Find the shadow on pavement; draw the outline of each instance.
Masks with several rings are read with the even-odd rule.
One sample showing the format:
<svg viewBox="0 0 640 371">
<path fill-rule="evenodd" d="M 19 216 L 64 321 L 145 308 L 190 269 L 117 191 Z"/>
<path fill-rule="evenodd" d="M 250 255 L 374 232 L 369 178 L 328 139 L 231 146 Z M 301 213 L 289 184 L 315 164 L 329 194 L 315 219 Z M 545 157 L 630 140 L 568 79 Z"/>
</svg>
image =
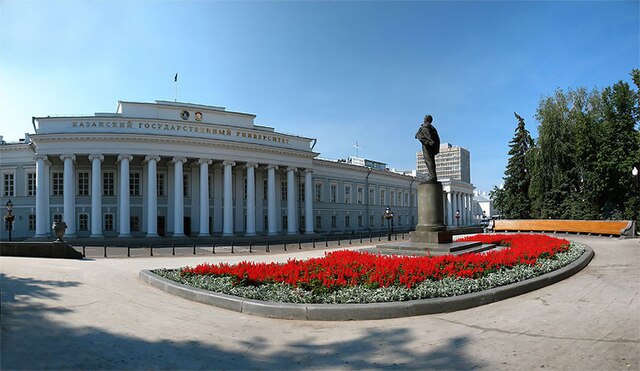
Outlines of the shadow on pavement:
<svg viewBox="0 0 640 371">
<path fill-rule="evenodd" d="M 403 369 L 467 369 L 483 367 L 481 363 L 466 356 L 465 351 L 469 339 L 463 336 L 447 339 L 429 348 L 419 348 L 413 345 L 412 336 L 407 328 L 384 328 L 384 322 L 380 322 L 381 328 L 367 330 L 365 334 L 356 338 L 328 343 L 321 338 L 310 336 L 305 338 L 305 343 L 272 344 L 268 338 L 258 337 L 238 341 L 223 348 L 198 341 L 168 340 L 150 341 L 120 334 L 111 333 L 95 327 L 77 327 L 51 319 L 50 314 L 70 312 L 73 308 L 40 304 L 37 299 L 59 299 L 59 295 L 52 292 L 52 288 L 76 286 L 79 282 L 43 281 L 11 277 L 3 274 L 0 278 L 2 291 L 1 324 L 0 332 L 1 352 L 0 370 L 23 369 L 110 369 L 127 370 L 150 369 L 268 369 L 350 369 L 354 370 L 378 368 Z M 212 328 L 211 332 L 215 337 L 216 329 Z M 139 323 L 140 328 L 144 328 L 145 323 Z M 176 334 L 184 338 L 186 334 Z"/>
</svg>

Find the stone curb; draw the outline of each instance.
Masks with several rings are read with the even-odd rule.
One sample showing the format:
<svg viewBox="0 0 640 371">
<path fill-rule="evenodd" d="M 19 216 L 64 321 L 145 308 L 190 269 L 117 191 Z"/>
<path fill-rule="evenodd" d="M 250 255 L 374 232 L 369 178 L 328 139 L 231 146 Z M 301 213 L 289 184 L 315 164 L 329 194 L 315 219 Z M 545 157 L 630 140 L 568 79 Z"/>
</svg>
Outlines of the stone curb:
<svg viewBox="0 0 640 371">
<path fill-rule="evenodd" d="M 361 304 L 299 304 L 270 302 L 247 299 L 186 286 L 158 276 L 147 270 L 140 271 L 139 276 L 146 283 L 167 292 L 181 297 L 190 300 L 237 312 L 270 318 L 298 320 L 331 321 L 364 320 L 387 319 L 457 311 L 491 303 L 526 293 L 556 283 L 569 277 L 586 267 L 595 255 L 591 247 L 585 246 L 585 252 L 577 260 L 562 268 L 531 279 L 479 292 L 450 297 L 413 300 L 402 302 L 396 302 Z"/>
</svg>

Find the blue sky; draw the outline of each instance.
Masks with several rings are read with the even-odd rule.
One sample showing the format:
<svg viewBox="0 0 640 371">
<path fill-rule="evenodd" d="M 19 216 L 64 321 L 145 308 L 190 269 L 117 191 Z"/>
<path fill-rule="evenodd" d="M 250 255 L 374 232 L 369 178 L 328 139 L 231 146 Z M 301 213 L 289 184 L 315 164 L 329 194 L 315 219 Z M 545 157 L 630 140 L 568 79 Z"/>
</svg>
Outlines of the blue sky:
<svg viewBox="0 0 640 371">
<path fill-rule="evenodd" d="M 502 182 L 508 147 L 517 123 L 513 111 L 524 117 L 529 130 L 536 136 L 535 112 L 541 97 L 551 95 L 556 88 L 603 88 L 621 80 L 630 82 L 629 71 L 640 66 L 640 1 L 507 1 L 325 2 L 103 1 L 26 1 L 0 0 L 0 135 L 12 142 L 33 130 L 30 117 L 115 111 L 118 100 L 151 102 L 157 99 L 175 99 L 174 75 L 179 72 L 178 101 L 223 106 L 229 110 L 257 114 L 256 123 L 275 127 L 279 131 L 319 139 L 315 149 L 325 158 L 344 158 L 355 155 L 354 143 L 360 143 L 360 156 L 382 161 L 397 169 L 415 169 L 415 152 L 421 148 L 413 137 L 425 114 L 432 114 L 442 140 L 471 150 L 472 181 L 478 189 L 487 191 Z"/>
</svg>

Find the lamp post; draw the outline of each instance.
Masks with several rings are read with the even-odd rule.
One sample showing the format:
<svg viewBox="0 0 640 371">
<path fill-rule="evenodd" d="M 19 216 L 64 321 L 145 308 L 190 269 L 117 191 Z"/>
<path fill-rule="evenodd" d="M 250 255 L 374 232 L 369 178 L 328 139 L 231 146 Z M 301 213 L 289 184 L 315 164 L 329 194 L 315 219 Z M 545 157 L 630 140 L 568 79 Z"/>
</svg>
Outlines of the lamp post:
<svg viewBox="0 0 640 371">
<path fill-rule="evenodd" d="M 13 205 L 10 199 L 9 199 L 6 204 L 7 213 L 4 217 L 5 222 L 8 230 L 9 241 L 12 241 L 12 227 L 15 216 L 12 213 Z"/>
<path fill-rule="evenodd" d="M 394 216 L 393 212 L 391 211 L 389 206 L 387 206 L 385 210 L 384 218 L 387 220 L 388 226 L 388 241 L 391 241 L 391 223 Z"/>
<path fill-rule="evenodd" d="M 634 211 L 634 214 L 633 218 L 636 223 L 637 223 L 638 215 L 638 211 L 640 208 L 640 179 L 638 167 L 640 164 L 637 164 L 639 165 L 633 167 L 632 171 L 632 175 L 636 178 L 636 207 Z M 638 226 L 636 226 L 636 229 L 638 229 Z"/>
<path fill-rule="evenodd" d="M 456 211 L 456 215 L 455 215 L 457 227 L 459 227 L 460 211 L 458 208 Z"/>
</svg>

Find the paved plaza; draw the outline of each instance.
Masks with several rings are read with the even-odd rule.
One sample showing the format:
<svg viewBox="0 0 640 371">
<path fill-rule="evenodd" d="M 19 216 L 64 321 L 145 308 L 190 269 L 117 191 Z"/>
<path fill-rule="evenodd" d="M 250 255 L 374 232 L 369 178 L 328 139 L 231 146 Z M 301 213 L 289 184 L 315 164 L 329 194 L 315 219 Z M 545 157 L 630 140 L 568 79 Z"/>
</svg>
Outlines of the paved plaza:
<svg viewBox="0 0 640 371">
<path fill-rule="evenodd" d="M 294 369 L 499 369 L 640 370 L 640 239 L 568 236 L 592 247 L 596 254 L 590 265 L 575 275 L 557 284 L 500 302 L 457 312 L 386 320 L 339 322 L 313 322 L 269 319 L 224 310 L 175 297 L 145 284 L 137 276 L 141 269 L 190 265 L 202 262 L 235 262 L 247 259 L 263 261 L 323 255 L 323 250 L 292 251 L 288 254 L 211 255 L 70 260 L 0 257 L 1 289 L 1 369 L 260 369 L 271 370 Z"/>
</svg>

